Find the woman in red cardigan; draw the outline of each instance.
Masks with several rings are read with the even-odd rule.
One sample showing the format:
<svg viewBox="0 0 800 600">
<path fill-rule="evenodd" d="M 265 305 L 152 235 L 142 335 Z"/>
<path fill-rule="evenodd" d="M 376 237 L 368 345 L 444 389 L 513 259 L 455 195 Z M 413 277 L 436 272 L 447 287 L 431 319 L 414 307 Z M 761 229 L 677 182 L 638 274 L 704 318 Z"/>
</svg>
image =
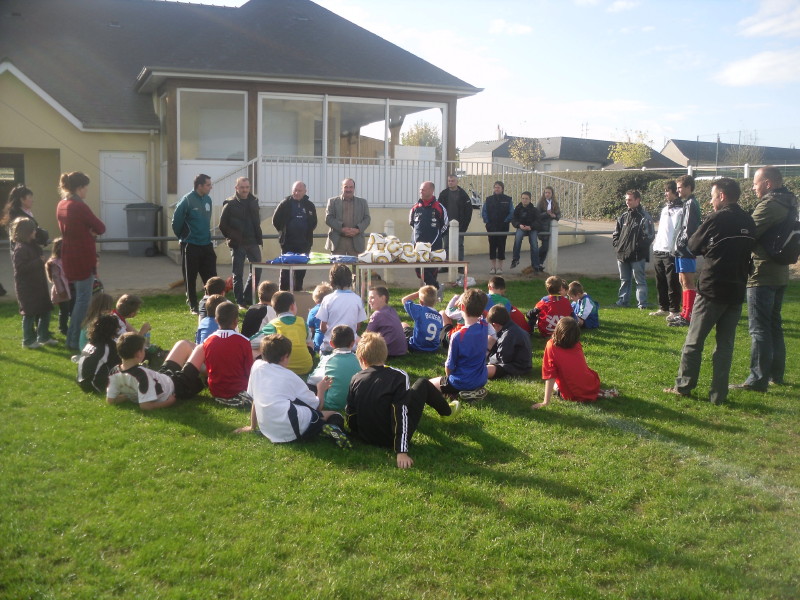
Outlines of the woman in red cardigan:
<svg viewBox="0 0 800 600">
<path fill-rule="evenodd" d="M 92 212 L 85 201 L 90 180 L 83 172 L 63 173 L 60 178 L 60 187 L 63 197 L 57 207 L 57 218 L 62 237 L 62 262 L 64 273 L 75 289 L 75 303 L 71 314 L 66 344 L 69 349 L 79 351 L 79 339 L 81 324 L 86 314 L 91 299 L 92 289 L 95 278 L 97 259 L 95 237 L 104 233 L 106 229 L 104 224 Z"/>
</svg>

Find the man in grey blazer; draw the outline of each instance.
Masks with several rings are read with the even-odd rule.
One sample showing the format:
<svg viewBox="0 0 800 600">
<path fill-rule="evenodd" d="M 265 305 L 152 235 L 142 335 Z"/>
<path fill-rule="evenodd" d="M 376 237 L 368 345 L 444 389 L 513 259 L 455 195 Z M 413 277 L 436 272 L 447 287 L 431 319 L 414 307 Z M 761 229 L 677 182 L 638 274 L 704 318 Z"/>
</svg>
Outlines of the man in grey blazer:
<svg viewBox="0 0 800 600">
<path fill-rule="evenodd" d="M 328 200 L 326 211 L 326 223 L 330 228 L 325 248 L 335 254 L 345 254 L 355 256 L 365 251 L 365 243 L 364 234 L 371 221 L 367 200 L 354 196 L 355 184 L 353 179 L 349 178 L 342 181 L 342 189 L 341 194 Z"/>
</svg>

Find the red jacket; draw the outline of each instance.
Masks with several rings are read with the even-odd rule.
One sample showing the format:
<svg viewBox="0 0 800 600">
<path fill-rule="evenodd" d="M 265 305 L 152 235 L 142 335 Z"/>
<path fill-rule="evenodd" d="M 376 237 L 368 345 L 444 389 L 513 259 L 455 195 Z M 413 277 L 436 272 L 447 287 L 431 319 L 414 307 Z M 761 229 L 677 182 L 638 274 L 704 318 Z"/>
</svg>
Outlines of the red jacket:
<svg viewBox="0 0 800 600">
<path fill-rule="evenodd" d="M 57 219 L 63 240 L 62 245 L 62 263 L 65 275 L 71 281 L 79 281 L 84 280 L 94 273 L 97 262 L 95 235 L 102 235 L 106 230 L 105 225 L 92 212 L 86 203 L 76 196 L 70 196 L 61 200 L 57 207 Z"/>
</svg>

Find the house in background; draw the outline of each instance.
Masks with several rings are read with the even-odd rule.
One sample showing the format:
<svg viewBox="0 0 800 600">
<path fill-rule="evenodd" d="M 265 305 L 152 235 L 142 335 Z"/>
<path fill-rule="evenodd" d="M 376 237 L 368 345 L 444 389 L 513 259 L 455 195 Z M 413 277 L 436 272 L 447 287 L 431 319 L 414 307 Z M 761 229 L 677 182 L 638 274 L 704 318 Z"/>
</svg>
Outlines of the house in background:
<svg viewBox="0 0 800 600">
<path fill-rule="evenodd" d="M 0 13 L 0 179 L 23 181 L 36 192 L 35 212 L 43 227 L 55 231 L 56 183 L 61 172 L 81 170 L 93 180 L 87 201 L 108 227 L 107 237 L 126 237 L 125 205 L 145 201 L 168 208 L 190 189 L 196 173 L 208 173 L 217 183 L 213 192 L 215 211 L 232 191 L 237 174 L 250 174 L 262 204 L 272 206 L 289 193 L 292 181 L 304 179 L 318 208 L 338 191 L 343 177 L 355 177 L 358 194 L 368 198 L 372 207 L 409 205 L 422 179 L 445 183 L 445 160 L 455 158 L 456 101 L 480 90 L 308 0 L 251 0 L 239 8 L 139 0 L 3 0 Z M 435 126 L 441 134 L 440 160 L 424 161 L 396 158 L 430 156 L 429 148 L 402 147 L 401 136 L 418 122 Z"/>
<path fill-rule="evenodd" d="M 540 172 L 576 171 L 609 169 L 623 169 L 623 165 L 615 165 L 608 157 L 610 147 L 617 142 L 613 141 L 566 137 L 532 138 L 520 138 L 505 135 L 499 140 L 476 142 L 462 151 L 460 157 L 462 170 L 468 174 L 481 171 L 491 164 L 493 172 L 499 173 L 504 167 L 523 168 L 511 155 L 509 150 L 513 141 L 517 139 L 539 140 L 542 150 L 542 159 L 533 167 Z M 681 166 L 652 149 L 651 159 L 645 163 L 645 168 L 680 168 Z"/>
<path fill-rule="evenodd" d="M 746 158 L 748 153 L 758 160 L 750 160 L 749 164 L 770 164 L 774 165 L 793 164 L 800 164 L 800 150 L 792 148 L 784 148 L 764 146 L 751 146 L 718 142 L 710 142 L 686 140 L 669 139 L 660 153 L 684 167 L 692 166 L 697 167 L 729 166 L 742 164 L 740 158 Z"/>
</svg>

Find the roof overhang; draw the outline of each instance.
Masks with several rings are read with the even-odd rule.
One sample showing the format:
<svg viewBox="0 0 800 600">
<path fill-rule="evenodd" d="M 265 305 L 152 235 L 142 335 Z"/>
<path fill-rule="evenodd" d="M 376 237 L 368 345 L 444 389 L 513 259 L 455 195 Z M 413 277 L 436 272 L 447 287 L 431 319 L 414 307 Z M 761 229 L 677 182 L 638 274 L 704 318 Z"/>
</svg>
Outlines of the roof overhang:
<svg viewBox="0 0 800 600">
<path fill-rule="evenodd" d="M 152 67 L 145 67 L 137 78 L 136 91 L 140 93 L 154 93 L 167 79 L 193 79 L 205 81 L 241 81 L 262 83 L 304 85 L 323 87 L 335 86 L 356 89 L 363 89 L 414 92 L 452 96 L 459 99 L 471 96 L 484 90 L 480 88 L 467 88 L 411 84 L 400 82 L 361 81 L 352 79 L 328 79 L 300 78 L 282 75 L 262 75 L 250 73 L 220 72 Z"/>
</svg>

